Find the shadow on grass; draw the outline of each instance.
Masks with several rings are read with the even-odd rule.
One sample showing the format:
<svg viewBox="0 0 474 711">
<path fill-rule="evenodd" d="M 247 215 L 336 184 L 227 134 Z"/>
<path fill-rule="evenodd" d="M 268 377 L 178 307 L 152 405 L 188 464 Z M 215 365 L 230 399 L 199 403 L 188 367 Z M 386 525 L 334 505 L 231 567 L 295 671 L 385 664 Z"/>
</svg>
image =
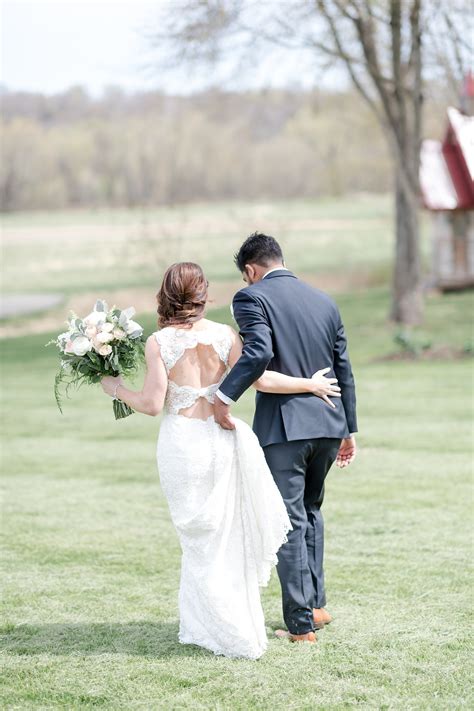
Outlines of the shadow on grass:
<svg viewBox="0 0 474 711">
<path fill-rule="evenodd" d="M 113 654 L 134 655 L 155 658 L 214 656 L 212 653 L 197 646 L 180 644 L 178 640 L 178 623 L 144 621 L 128 622 L 130 623 L 68 623 L 4 625 L 0 630 L 0 650 L 6 653 L 24 656 L 45 654 L 56 655 L 86 655 Z"/>
</svg>

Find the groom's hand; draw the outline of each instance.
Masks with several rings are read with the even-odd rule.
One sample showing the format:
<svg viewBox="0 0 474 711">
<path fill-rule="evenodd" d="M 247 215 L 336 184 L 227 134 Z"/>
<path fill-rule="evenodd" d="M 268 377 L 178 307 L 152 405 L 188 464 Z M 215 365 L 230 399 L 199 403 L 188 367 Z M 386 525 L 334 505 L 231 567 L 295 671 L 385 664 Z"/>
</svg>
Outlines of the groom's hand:
<svg viewBox="0 0 474 711">
<path fill-rule="evenodd" d="M 341 468 L 344 468 L 350 464 L 355 458 L 357 450 L 355 436 L 351 435 L 350 437 L 342 439 L 342 440 L 336 459 L 336 465 Z"/>
<path fill-rule="evenodd" d="M 226 429 L 231 430 L 235 429 L 235 424 L 231 416 L 230 411 L 230 406 L 223 403 L 217 394 L 214 399 L 214 416 L 215 422 L 219 424 L 222 428 Z"/>
</svg>

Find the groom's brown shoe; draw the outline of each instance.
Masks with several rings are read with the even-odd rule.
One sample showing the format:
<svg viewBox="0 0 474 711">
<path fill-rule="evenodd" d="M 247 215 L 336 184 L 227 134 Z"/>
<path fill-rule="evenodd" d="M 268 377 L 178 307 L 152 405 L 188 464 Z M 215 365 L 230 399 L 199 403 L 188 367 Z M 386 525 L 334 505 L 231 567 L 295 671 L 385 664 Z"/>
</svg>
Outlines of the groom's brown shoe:
<svg viewBox="0 0 474 711">
<path fill-rule="evenodd" d="M 289 638 L 291 642 L 304 642 L 315 643 L 318 641 L 314 632 L 307 632 L 309 633 L 299 635 L 291 634 L 290 634 Z"/>
<path fill-rule="evenodd" d="M 276 630 L 275 635 L 280 638 L 286 638 L 293 642 L 304 642 L 315 643 L 317 642 L 317 638 L 314 632 L 310 632 L 303 634 L 299 635 L 293 634 L 287 631 L 281 630 Z"/>
<path fill-rule="evenodd" d="M 326 624 L 330 624 L 333 618 L 324 608 L 313 608 L 313 618 L 316 629 L 322 629 Z"/>
</svg>

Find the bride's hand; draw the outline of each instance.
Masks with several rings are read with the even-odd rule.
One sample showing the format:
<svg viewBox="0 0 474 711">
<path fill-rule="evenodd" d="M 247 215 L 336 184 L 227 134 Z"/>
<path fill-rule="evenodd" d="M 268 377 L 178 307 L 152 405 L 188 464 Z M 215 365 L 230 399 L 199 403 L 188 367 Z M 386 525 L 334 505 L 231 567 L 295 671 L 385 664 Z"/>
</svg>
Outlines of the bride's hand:
<svg viewBox="0 0 474 711">
<path fill-rule="evenodd" d="M 328 398 L 332 397 L 341 397 L 340 388 L 337 384 L 338 380 L 335 378 L 331 378 L 325 377 L 325 374 L 329 372 L 332 368 L 328 367 L 316 372 L 309 381 L 310 388 L 310 392 L 324 400 L 330 407 L 335 408 L 335 404 Z"/>
<path fill-rule="evenodd" d="M 105 376 L 101 379 L 100 383 L 104 392 L 108 395 L 112 397 L 114 396 L 115 388 L 118 383 L 123 384 L 122 376 Z"/>
</svg>

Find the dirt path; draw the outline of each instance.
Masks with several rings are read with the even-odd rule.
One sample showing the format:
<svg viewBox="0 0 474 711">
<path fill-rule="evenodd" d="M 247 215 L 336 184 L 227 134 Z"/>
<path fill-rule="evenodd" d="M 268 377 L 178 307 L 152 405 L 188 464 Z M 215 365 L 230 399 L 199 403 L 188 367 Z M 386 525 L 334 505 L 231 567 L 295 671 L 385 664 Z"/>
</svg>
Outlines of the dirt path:
<svg viewBox="0 0 474 711">
<path fill-rule="evenodd" d="M 29 334 L 64 330 L 66 320 L 71 310 L 80 315 L 85 315 L 90 312 L 97 298 L 106 298 L 110 307 L 114 304 L 122 308 L 134 306 L 138 314 L 146 312 L 151 313 L 156 313 L 156 302 L 154 289 L 148 287 L 109 291 L 103 295 L 96 292 L 87 292 L 64 299 L 60 296 L 54 295 L 25 295 L 4 297 L 0 317 L 6 319 L 13 317 L 19 317 L 14 322 L 8 320 L 0 321 L 0 338 L 14 337 Z M 210 308 L 216 308 L 230 303 L 232 296 L 241 286 L 241 281 L 217 283 L 209 290 Z"/>
<path fill-rule="evenodd" d="M 0 302 L 0 318 L 2 319 L 24 315 L 30 315 L 36 312 L 42 312 L 51 309 L 58 305 L 63 301 L 63 297 L 59 294 L 26 294 L 22 295 L 3 296 Z"/>
</svg>

